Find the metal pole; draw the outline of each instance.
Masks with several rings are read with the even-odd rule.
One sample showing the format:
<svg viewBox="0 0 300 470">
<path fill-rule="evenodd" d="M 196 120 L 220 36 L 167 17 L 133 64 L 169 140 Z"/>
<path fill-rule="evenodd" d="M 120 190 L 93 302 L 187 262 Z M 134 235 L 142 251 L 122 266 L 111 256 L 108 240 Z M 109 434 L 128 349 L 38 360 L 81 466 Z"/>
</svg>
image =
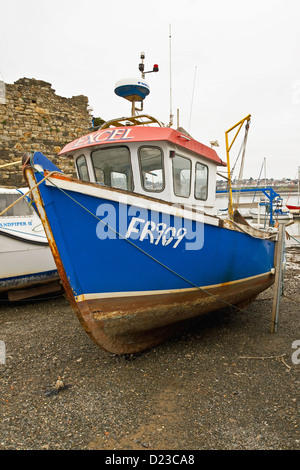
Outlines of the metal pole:
<svg viewBox="0 0 300 470">
<path fill-rule="evenodd" d="M 132 117 L 136 115 L 135 102 L 135 100 L 132 100 L 132 106 L 131 115 Z"/>
<path fill-rule="evenodd" d="M 298 166 L 298 207 L 300 203 L 300 166 Z"/>
<path fill-rule="evenodd" d="M 169 126 L 170 128 L 173 124 L 173 117 L 174 119 L 172 108 L 172 68 L 171 59 L 172 61 L 171 44 L 172 39 L 171 36 L 171 24 L 169 24 L 169 74 L 170 86 L 169 84 L 170 90 L 170 117 Z"/>
<path fill-rule="evenodd" d="M 282 277 L 282 273 L 284 254 L 284 242 L 285 228 L 285 224 L 279 224 L 278 240 L 276 249 L 275 260 L 275 268 L 276 270 L 275 275 L 274 292 L 272 312 L 271 323 L 271 333 L 276 333 L 278 328 L 278 323 L 279 309 L 281 290 Z"/>
<path fill-rule="evenodd" d="M 228 181 L 228 214 L 230 219 L 233 219 L 233 210 L 232 191 L 232 183 L 231 179 L 230 162 L 229 148 L 228 137 L 228 133 L 225 133 L 226 153 L 227 161 Z"/>
<path fill-rule="evenodd" d="M 192 113 L 192 109 L 194 97 L 195 84 L 196 78 L 197 67 L 196 65 L 194 75 L 194 79 L 192 95 L 191 106 L 190 110 L 190 114 L 189 123 L 188 132 L 190 132 L 191 121 Z"/>
</svg>

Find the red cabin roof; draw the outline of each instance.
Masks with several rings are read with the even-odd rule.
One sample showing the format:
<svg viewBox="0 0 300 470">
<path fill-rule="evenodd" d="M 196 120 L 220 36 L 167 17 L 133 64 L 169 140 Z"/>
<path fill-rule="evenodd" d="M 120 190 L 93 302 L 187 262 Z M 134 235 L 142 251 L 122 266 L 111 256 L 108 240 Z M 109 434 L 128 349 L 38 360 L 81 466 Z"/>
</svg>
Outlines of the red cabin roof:
<svg viewBox="0 0 300 470">
<path fill-rule="evenodd" d="M 121 126 L 123 127 L 118 127 L 101 129 L 79 138 L 68 144 L 63 148 L 59 154 L 60 155 L 71 153 L 78 149 L 102 145 L 106 145 L 117 143 L 138 142 L 166 141 L 191 151 L 214 162 L 217 166 L 226 166 L 226 163 L 221 160 L 215 151 L 215 150 L 191 138 L 180 132 L 171 128 L 165 127 Z"/>
</svg>

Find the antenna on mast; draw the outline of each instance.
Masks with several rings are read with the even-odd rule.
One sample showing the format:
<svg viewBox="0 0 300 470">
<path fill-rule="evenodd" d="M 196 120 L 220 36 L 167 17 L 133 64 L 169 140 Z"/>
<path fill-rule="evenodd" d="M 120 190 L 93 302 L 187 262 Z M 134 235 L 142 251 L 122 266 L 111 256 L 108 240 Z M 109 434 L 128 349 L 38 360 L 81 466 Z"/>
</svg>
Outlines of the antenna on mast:
<svg viewBox="0 0 300 470">
<path fill-rule="evenodd" d="M 172 78 L 171 59 L 171 23 L 169 26 L 169 53 L 170 71 L 170 117 L 169 126 L 170 128 L 173 124 L 173 118 L 174 118 L 172 110 Z"/>
<path fill-rule="evenodd" d="M 192 110 L 194 95 L 195 83 L 196 79 L 197 65 L 195 68 L 194 79 L 192 95 L 191 105 L 190 112 L 189 126 L 188 130 L 190 133 L 191 118 L 192 114 Z"/>
<path fill-rule="evenodd" d="M 145 53 L 141 51 L 140 59 L 141 57 L 141 61 L 139 64 L 139 70 L 141 73 L 143 81 L 140 79 L 132 78 L 128 78 L 120 80 L 116 83 L 114 91 L 117 95 L 126 99 L 132 103 L 132 117 L 136 115 L 136 111 L 143 111 L 143 101 L 148 94 L 150 93 L 150 89 L 148 85 L 144 80 L 146 74 L 159 71 L 159 68 L 157 64 L 153 64 L 153 70 L 145 71 L 144 61 L 145 57 Z M 136 102 L 141 102 L 141 109 L 136 108 Z"/>
</svg>

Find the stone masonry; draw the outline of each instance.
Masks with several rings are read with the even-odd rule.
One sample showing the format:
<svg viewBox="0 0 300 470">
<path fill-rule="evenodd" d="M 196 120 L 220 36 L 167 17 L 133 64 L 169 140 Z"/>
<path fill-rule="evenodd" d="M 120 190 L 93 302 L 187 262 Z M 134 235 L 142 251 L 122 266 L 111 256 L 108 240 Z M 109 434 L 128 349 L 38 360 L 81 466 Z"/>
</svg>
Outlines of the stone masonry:
<svg viewBox="0 0 300 470">
<path fill-rule="evenodd" d="M 75 176 L 73 160 L 68 157 L 57 157 L 58 153 L 65 144 L 89 132 L 92 125 L 91 118 L 88 109 L 88 98 L 82 95 L 66 98 L 56 95 L 50 83 L 35 79 L 21 78 L 13 84 L 1 83 L 0 96 L 0 186 L 13 187 L 24 187 L 25 183 L 23 178 L 21 164 L 1 168 L 2 165 L 21 160 L 24 154 L 40 151 L 57 165 L 66 174 Z"/>
</svg>

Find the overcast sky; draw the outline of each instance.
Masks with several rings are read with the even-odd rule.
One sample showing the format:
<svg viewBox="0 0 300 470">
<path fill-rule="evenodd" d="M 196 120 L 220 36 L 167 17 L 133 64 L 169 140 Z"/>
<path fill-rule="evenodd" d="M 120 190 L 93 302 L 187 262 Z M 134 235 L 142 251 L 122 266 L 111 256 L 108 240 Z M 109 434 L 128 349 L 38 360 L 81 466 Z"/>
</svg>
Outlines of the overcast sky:
<svg viewBox="0 0 300 470">
<path fill-rule="evenodd" d="M 153 0 L 146 2 L 139 0 L 90 0 L 85 2 L 76 0 L 0 0 L 0 78 L 6 83 L 12 83 L 22 77 L 34 78 L 50 82 L 58 95 L 68 97 L 81 94 L 87 95 L 94 114 L 106 120 L 131 114 L 130 103 L 114 95 L 114 85 L 120 78 L 139 77 L 140 52 L 144 50 L 146 70 L 151 69 L 156 62 L 159 66 L 159 73 L 146 75 L 151 91 L 144 103 L 144 111 L 168 124 L 170 109 L 170 60 L 171 56 L 172 109 L 175 116 L 174 128 L 177 124 L 177 109 L 179 109 L 179 124 L 198 140 L 207 145 L 213 140 L 218 140 L 220 147 L 216 149 L 220 157 L 225 160 L 225 131 L 251 113 L 251 119 L 245 163 L 244 176 L 257 178 L 265 157 L 267 164 L 267 176 L 295 178 L 300 161 L 300 0 L 252 0 L 248 2 L 237 0 Z M 235 161 L 241 148 L 238 140 L 231 150 L 231 162 Z M 171 24 L 171 55 L 170 54 L 169 28 Z"/>
</svg>

